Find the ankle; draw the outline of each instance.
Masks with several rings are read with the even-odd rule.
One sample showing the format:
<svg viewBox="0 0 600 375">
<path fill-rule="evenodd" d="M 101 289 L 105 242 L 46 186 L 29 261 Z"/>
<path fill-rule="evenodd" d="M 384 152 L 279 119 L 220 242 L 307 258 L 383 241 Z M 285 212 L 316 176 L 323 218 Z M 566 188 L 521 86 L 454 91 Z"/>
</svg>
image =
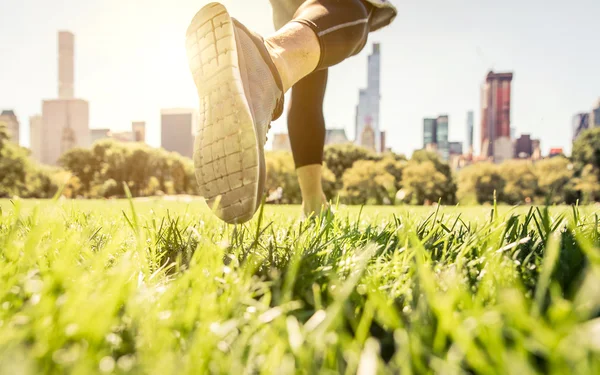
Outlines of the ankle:
<svg viewBox="0 0 600 375">
<path fill-rule="evenodd" d="M 283 88 L 284 93 L 290 89 L 293 84 L 291 83 L 290 70 L 286 61 L 282 56 L 283 52 L 282 47 L 270 39 L 265 39 L 265 46 L 280 76 Z"/>
<path fill-rule="evenodd" d="M 265 39 L 265 45 L 281 78 L 284 93 L 300 80 L 314 71 L 317 67 L 320 57 L 320 45 L 316 34 L 311 28 L 303 24 L 296 22 L 290 22 L 283 27 L 271 36 Z"/>
<path fill-rule="evenodd" d="M 312 214 L 319 215 L 323 211 L 327 209 L 328 203 L 324 194 L 325 193 L 321 193 L 321 194 L 317 196 L 303 197 L 303 201 L 302 206 L 305 216 L 309 216 Z"/>
</svg>

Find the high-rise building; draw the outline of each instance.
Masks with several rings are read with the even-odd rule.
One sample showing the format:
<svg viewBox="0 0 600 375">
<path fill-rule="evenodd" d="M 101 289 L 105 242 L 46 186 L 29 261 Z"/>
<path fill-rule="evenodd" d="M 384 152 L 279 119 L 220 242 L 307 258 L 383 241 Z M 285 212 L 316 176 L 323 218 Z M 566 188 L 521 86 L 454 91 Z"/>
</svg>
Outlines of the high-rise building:
<svg viewBox="0 0 600 375">
<path fill-rule="evenodd" d="M 89 116 L 89 105 L 87 101 L 74 98 L 74 34 L 63 31 L 58 34 L 58 99 L 44 100 L 42 106 L 42 121 L 40 135 L 43 142 L 39 153 L 41 163 L 56 164 L 60 156 L 67 151 L 75 147 L 88 147 L 90 143 Z"/>
<path fill-rule="evenodd" d="M 450 156 L 449 129 L 449 119 L 447 115 L 440 115 L 437 119 L 429 118 L 425 118 L 423 122 L 423 149 L 437 152 L 443 160 L 448 161 Z"/>
<path fill-rule="evenodd" d="M 380 73 L 381 53 L 380 44 L 376 42 L 373 46 L 373 52 L 368 58 L 368 71 L 367 88 L 359 90 L 359 102 L 356 108 L 355 139 L 356 144 L 373 150 L 377 152 L 382 152 L 381 146 L 380 113 Z"/>
<path fill-rule="evenodd" d="M 495 73 L 490 71 L 482 88 L 482 98 L 481 139 L 481 155 L 487 158 L 491 158 L 496 162 L 512 158 L 513 154 L 511 136 L 511 86 L 513 77 L 513 73 Z"/>
<path fill-rule="evenodd" d="M 75 97 L 74 92 L 74 34 L 67 31 L 60 31 L 58 37 L 58 54 L 59 58 L 58 67 L 58 99 L 71 99 Z"/>
<path fill-rule="evenodd" d="M 29 117 L 30 133 L 30 146 L 31 154 L 34 159 L 38 161 L 42 161 L 42 156 L 41 154 L 43 145 L 42 131 L 43 123 L 42 116 L 38 115 Z"/>
<path fill-rule="evenodd" d="M 0 114 L 0 121 L 6 124 L 10 139 L 14 143 L 19 144 L 20 138 L 19 122 L 13 110 L 3 110 Z"/>
<path fill-rule="evenodd" d="M 574 116 L 572 121 L 573 141 L 577 139 L 582 132 L 590 128 L 590 114 L 586 113 L 579 113 Z"/>
<path fill-rule="evenodd" d="M 522 134 L 515 142 L 515 158 L 526 159 L 531 158 L 533 154 L 533 140 L 529 134 Z"/>
<path fill-rule="evenodd" d="M 185 157 L 192 158 L 193 156 L 194 139 L 193 134 L 196 128 L 197 115 L 195 109 L 163 109 L 161 112 L 161 146 L 168 151 L 176 152 Z"/>
<path fill-rule="evenodd" d="M 429 118 L 425 118 L 423 122 L 423 148 L 425 149 L 429 146 L 437 143 L 437 132 L 436 119 Z"/>
<path fill-rule="evenodd" d="M 136 122 L 132 122 L 132 124 L 133 140 L 136 142 L 145 142 L 146 140 L 146 123 L 143 121 L 134 121 Z"/>
<path fill-rule="evenodd" d="M 52 165 L 56 164 L 61 155 L 71 149 L 77 147 L 89 147 L 90 143 L 89 116 L 89 105 L 87 101 L 79 99 L 57 99 L 55 100 L 44 100 L 42 106 L 42 128 L 40 133 L 43 141 L 40 154 L 41 162 Z"/>
<path fill-rule="evenodd" d="M 474 112 L 472 111 L 468 111 L 467 114 L 467 132 L 466 136 L 467 136 L 466 140 L 467 152 L 471 155 L 473 154 L 474 138 Z"/>
<path fill-rule="evenodd" d="M 450 156 L 449 143 L 449 120 L 447 115 L 442 115 L 437 118 L 436 122 L 436 126 L 437 146 L 438 152 L 442 160 L 448 161 Z"/>
</svg>

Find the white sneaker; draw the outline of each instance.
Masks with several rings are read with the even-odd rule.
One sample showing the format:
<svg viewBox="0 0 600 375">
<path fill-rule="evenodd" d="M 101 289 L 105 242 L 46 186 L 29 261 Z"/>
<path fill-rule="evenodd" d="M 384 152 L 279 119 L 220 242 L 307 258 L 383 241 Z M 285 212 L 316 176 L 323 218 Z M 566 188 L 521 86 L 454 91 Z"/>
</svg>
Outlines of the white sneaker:
<svg viewBox="0 0 600 375">
<path fill-rule="evenodd" d="M 283 94 L 281 80 L 261 37 L 251 32 L 230 16 L 223 4 L 211 3 L 197 13 L 188 29 L 186 44 L 189 64 L 197 89 L 200 101 L 199 130 L 195 137 L 194 156 L 195 171 L 201 194 L 218 217 L 229 223 L 242 223 L 251 219 L 260 205 L 264 191 L 266 173 L 264 157 L 264 146 L 267 131 L 272 120 L 278 118 L 283 110 Z"/>
</svg>

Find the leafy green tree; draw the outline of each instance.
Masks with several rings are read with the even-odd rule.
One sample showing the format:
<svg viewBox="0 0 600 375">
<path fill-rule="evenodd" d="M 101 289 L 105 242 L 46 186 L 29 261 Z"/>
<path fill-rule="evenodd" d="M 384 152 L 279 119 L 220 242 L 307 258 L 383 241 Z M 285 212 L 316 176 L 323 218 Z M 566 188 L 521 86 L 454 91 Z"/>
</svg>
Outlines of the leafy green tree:
<svg viewBox="0 0 600 375">
<path fill-rule="evenodd" d="M 596 171 L 600 170 L 600 128 L 592 128 L 581 133 L 580 135 L 573 144 L 572 157 L 573 161 L 578 172 L 582 172 L 585 166 L 589 164 L 596 168 Z"/>
<path fill-rule="evenodd" d="M 74 148 L 62 155 L 59 160 L 59 165 L 60 165 L 67 170 L 71 171 L 78 179 L 82 189 L 86 194 L 90 192 L 98 173 L 100 172 L 100 162 L 93 153 L 91 149 L 83 148 Z"/>
<path fill-rule="evenodd" d="M 508 160 L 499 165 L 499 172 L 505 182 L 504 188 L 499 197 L 503 202 L 510 204 L 516 204 L 529 203 L 533 201 L 538 190 L 538 177 L 531 162 L 520 160 Z"/>
<path fill-rule="evenodd" d="M 555 158 L 544 159 L 539 161 L 534 164 L 534 172 L 538 181 L 538 203 L 542 203 L 547 202 L 555 204 L 565 203 L 573 203 L 577 199 L 573 184 L 571 183 L 574 176 L 574 170 L 572 162 L 564 157 L 553 157 Z"/>
<path fill-rule="evenodd" d="M 18 196 L 26 198 L 48 198 L 55 194 L 57 188 L 51 176 L 49 169 L 42 168 L 29 157 L 29 152 L 24 148 L 11 142 L 7 131 L 6 124 L 0 122 L 0 197 L 7 197 Z"/>
<path fill-rule="evenodd" d="M 457 186 L 452 171 L 448 163 L 442 161 L 436 153 L 424 150 L 418 150 L 413 153 L 411 161 L 409 162 L 421 164 L 429 162 L 433 164 L 435 170 L 443 175 L 445 179 L 444 185 L 439 187 L 441 190 L 436 192 L 437 197 L 436 201 L 441 198 L 441 202 L 445 204 L 456 204 Z"/>
<path fill-rule="evenodd" d="M 580 192 L 580 197 L 581 203 L 586 204 L 592 203 L 600 200 L 600 185 L 598 177 L 599 173 L 598 169 L 591 164 L 587 164 L 583 169 L 581 176 L 577 178 L 573 181 L 575 189 Z"/>
<path fill-rule="evenodd" d="M 459 196 L 462 202 L 469 203 L 473 200 L 478 204 L 487 203 L 493 203 L 494 197 L 501 202 L 506 182 L 501 173 L 499 166 L 489 162 L 482 162 L 470 166 L 461 171 L 459 175 Z"/>
<path fill-rule="evenodd" d="M 365 148 L 357 146 L 351 143 L 346 144 L 326 146 L 324 150 L 324 162 L 329 169 L 333 172 L 337 180 L 340 181 L 347 170 L 351 168 L 356 161 L 363 160 L 380 160 L 382 157 Z"/>
<path fill-rule="evenodd" d="M 436 168 L 435 164 L 431 161 L 425 161 L 419 162 L 411 160 L 404 169 L 402 182 L 404 191 L 406 195 L 405 201 L 410 203 L 419 205 L 435 203 L 441 199 L 442 203 L 447 202 L 448 194 L 446 186 L 450 183 L 445 175 Z"/>
<path fill-rule="evenodd" d="M 396 190 L 396 181 L 394 176 L 386 171 L 383 164 L 372 160 L 359 160 L 354 163 L 352 167 L 345 172 L 342 178 L 343 187 L 339 195 L 345 203 L 352 204 L 392 204 Z"/>
</svg>

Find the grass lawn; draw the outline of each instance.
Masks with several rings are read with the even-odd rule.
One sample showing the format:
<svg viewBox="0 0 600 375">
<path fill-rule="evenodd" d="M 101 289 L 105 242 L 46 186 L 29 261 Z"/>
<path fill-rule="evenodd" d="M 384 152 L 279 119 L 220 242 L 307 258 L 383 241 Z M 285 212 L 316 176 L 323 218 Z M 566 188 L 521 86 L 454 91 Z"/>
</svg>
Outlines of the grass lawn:
<svg viewBox="0 0 600 375">
<path fill-rule="evenodd" d="M 413 374 L 600 374 L 600 232 L 598 207 L 579 208 L 479 207 L 340 207 L 334 220 L 300 221 L 298 206 L 269 206 L 247 226 L 228 226 L 213 217 L 202 202 L 151 200 L 98 201 L 0 201 L 0 374 L 74 373 L 229 374 Z"/>
</svg>

